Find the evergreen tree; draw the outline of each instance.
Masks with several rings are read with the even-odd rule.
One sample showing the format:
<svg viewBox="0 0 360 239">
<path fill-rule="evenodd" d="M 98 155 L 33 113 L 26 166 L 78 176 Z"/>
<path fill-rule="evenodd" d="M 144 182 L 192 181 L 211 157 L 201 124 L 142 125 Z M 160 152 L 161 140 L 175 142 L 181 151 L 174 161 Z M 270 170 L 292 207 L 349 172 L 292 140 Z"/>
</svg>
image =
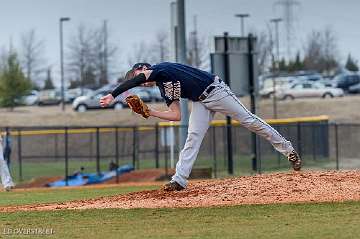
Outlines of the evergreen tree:
<svg viewBox="0 0 360 239">
<path fill-rule="evenodd" d="M 287 71 L 292 72 L 301 71 L 299 70 L 304 70 L 304 64 L 300 57 L 300 53 L 298 52 L 296 56 L 295 61 L 290 61 L 286 67 L 287 69 Z"/>
<path fill-rule="evenodd" d="M 5 107 L 10 107 L 12 110 L 15 105 L 15 100 L 20 97 L 26 95 L 31 89 L 32 85 L 30 81 L 25 77 L 21 69 L 19 61 L 16 53 L 11 51 L 7 57 L 6 55 L 6 62 L 4 67 L 0 75 L 0 104 Z"/>
<path fill-rule="evenodd" d="M 80 81 L 81 80 L 70 80 L 70 87 L 69 85 L 68 89 L 73 89 L 77 88 L 81 86 Z"/>
<path fill-rule="evenodd" d="M 287 66 L 286 62 L 284 58 L 283 57 L 279 63 L 278 70 L 281 71 L 287 71 Z"/>
<path fill-rule="evenodd" d="M 300 52 L 298 52 L 296 56 L 296 58 L 294 64 L 294 70 L 297 71 L 304 70 L 304 63 L 302 59 L 301 61 Z"/>
<path fill-rule="evenodd" d="M 33 90 L 40 91 L 41 89 L 39 85 L 35 82 L 30 82 L 32 83 L 31 86 L 32 84 L 31 89 Z"/>
<path fill-rule="evenodd" d="M 356 72 L 359 71 L 359 68 L 357 64 L 357 61 L 351 57 L 351 56 L 349 53 L 345 67 L 347 70 Z"/>
<path fill-rule="evenodd" d="M 55 88 L 52 81 L 51 70 L 51 68 L 48 68 L 47 73 L 47 77 L 45 81 L 44 90 L 50 89 L 54 89 Z"/>
</svg>

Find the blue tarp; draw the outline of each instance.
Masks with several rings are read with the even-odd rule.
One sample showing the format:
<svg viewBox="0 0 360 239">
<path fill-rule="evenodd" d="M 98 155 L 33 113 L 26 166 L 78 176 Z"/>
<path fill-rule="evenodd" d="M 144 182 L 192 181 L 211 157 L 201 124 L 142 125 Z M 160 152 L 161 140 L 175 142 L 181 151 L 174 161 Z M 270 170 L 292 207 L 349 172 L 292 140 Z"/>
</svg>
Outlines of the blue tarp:
<svg viewBox="0 0 360 239">
<path fill-rule="evenodd" d="M 134 170 L 134 167 L 131 165 L 124 165 L 122 166 L 117 168 L 117 170 L 102 172 L 100 174 L 94 173 L 79 173 L 69 176 L 68 177 L 68 186 L 79 186 L 93 184 L 101 183 L 111 179 L 117 175 L 115 174 L 121 175 L 130 172 Z M 62 187 L 66 186 L 66 180 L 65 179 L 61 180 L 60 180 L 50 183 L 49 183 L 45 186 L 52 187 Z"/>
</svg>

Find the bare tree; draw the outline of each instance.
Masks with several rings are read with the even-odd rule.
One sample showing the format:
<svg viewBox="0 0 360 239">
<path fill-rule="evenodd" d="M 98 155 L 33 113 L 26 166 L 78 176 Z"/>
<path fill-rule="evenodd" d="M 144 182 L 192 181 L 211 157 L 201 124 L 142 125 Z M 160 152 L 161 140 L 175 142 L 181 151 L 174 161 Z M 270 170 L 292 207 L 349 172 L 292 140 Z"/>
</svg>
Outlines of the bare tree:
<svg viewBox="0 0 360 239">
<path fill-rule="evenodd" d="M 99 85 L 106 85 L 109 81 L 109 77 L 112 73 L 112 68 L 115 63 L 117 50 L 117 47 L 109 41 L 110 37 L 109 32 L 107 28 L 107 23 L 108 22 L 104 21 L 104 25 L 101 27 L 95 30 L 94 35 L 93 49 L 92 49 L 94 57 L 94 65 Z"/>
<path fill-rule="evenodd" d="M 262 74 L 266 72 L 269 67 L 270 66 L 274 67 L 275 57 L 274 49 L 275 43 L 272 31 L 270 26 L 268 23 L 267 27 L 267 31 L 262 31 L 258 33 L 254 33 L 257 38 L 256 49 L 257 54 L 257 58 L 259 69 L 259 74 Z"/>
<path fill-rule="evenodd" d="M 36 33 L 34 29 L 26 32 L 21 35 L 21 43 L 20 60 L 23 70 L 24 68 L 26 78 L 34 82 L 35 83 L 39 83 L 39 79 L 37 79 L 40 73 L 46 72 L 46 68 L 43 67 L 44 59 L 43 55 L 44 51 L 44 44 L 42 40 L 38 40 Z"/>
<path fill-rule="evenodd" d="M 87 76 L 94 75 L 89 73 L 89 71 L 93 71 L 95 69 L 94 64 L 94 55 L 92 51 L 92 42 L 94 38 L 95 34 L 92 30 L 88 29 L 85 25 L 82 24 L 78 26 L 76 34 L 71 37 L 70 43 L 68 46 L 69 50 L 68 57 L 68 70 L 72 73 L 73 77 L 72 78 L 78 80 L 81 86 L 86 86 L 93 87 L 95 83 L 95 79 L 86 78 Z"/>
<path fill-rule="evenodd" d="M 337 40 L 334 33 L 330 28 L 327 28 L 322 31 L 314 31 L 309 35 L 306 43 L 304 49 L 304 64 L 306 69 L 316 70 L 320 72 L 325 72 L 323 73 L 329 74 L 331 70 L 337 68 L 338 64 L 338 53 Z"/>
<path fill-rule="evenodd" d="M 150 49 L 151 55 L 150 59 L 152 63 L 158 63 L 166 61 L 169 59 L 169 34 L 165 31 L 161 30 L 156 33 L 154 42 L 151 46 Z"/>
<path fill-rule="evenodd" d="M 338 67 L 339 55 L 337 43 L 337 39 L 333 30 L 329 27 L 328 27 L 324 29 L 322 39 L 323 52 L 325 64 L 325 72 L 330 75 L 330 71 L 334 68 Z"/>
<path fill-rule="evenodd" d="M 139 43 L 133 45 L 132 52 L 132 54 L 128 55 L 128 63 L 130 67 L 133 66 L 134 63 L 141 62 L 150 62 L 151 60 L 151 51 L 149 46 L 143 41 Z"/>
<path fill-rule="evenodd" d="M 210 66 L 210 42 L 209 42 L 207 37 L 203 36 L 199 37 L 197 33 L 194 31 L 195 32 L 191 32 L 188 40 L 187 49 L 187 59 L 189 64 L 197 68 L 208 70 Z"/>
</svg>

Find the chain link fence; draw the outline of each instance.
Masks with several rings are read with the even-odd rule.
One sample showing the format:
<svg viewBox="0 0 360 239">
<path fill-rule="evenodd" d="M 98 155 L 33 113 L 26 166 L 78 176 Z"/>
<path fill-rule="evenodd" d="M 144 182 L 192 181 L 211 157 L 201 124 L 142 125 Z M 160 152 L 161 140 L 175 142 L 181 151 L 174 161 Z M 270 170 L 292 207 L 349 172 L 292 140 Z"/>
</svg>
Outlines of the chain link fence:
<svg viewBox="0 0 360 239">
<path fill-rule="evenodd" d="M 165 173 L 176 164 L 180 151 L 178 137 L 180 126 L 167 126 L 153 125 L 149 126 L 119 127 L 120 126 L 105 127 L 18 127 L 2 129 L 9 131 L 11 136 L 11 147 L 10 168 L 15 181 L 26 181 L 40 177 L 67 176 L 83 167 L 87 173 L 107 171 L 111 162 L 121 165 L 128 164 L 132 165 L 137 169 L 162 168 Z M 321 122 L 319 123 L 294 123 L 273 125 L 285 138 L 289 139 L 302 157 L 305 169 L 360 169 L 360 124 L 340 124 Z M 290 169 L 290 165 L 285 157 L 276 152 L 270 144 L 262 138 L 257 137 L 257 152 L 255 158 L 252 149 L 251 132 L 240 126 L 232 126 L 233 164 L 233 175 L 245 175 Z M 229 169 L 227 146 L 226 125 L 210 127 L 204 139 L 194 168 L 206 168 L 212 171 L 212 177 L 224 177 L 229 176 Z M 256 168 L 252 167 L 254 158 L 256 159 Z"/>
</svg>

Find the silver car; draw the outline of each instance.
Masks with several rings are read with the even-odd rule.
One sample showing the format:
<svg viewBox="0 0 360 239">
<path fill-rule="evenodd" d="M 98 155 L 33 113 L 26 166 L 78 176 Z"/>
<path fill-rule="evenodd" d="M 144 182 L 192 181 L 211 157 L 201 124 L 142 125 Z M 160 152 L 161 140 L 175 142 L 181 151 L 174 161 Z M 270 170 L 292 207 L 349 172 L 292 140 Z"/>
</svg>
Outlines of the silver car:
<svg viewBox="0 0 360 239">
<path fill-rule="evenodd" d="M 101 107 L 99 102 L 101 97 L 105 96 L 105 95 L 109 94 L 109 91 L 98 90 L 89 95 L 83 96 L 78 97 L 74 100 L 72 105 L 73 109 L 79 112 L 84 112 L 88 110 L 89 109 L 99 109 L 103 108 Z M 117 97 L 116 98 L 112 104 L 107 107 L 108 108 L 112 108 L 116 110 L 122 109 L 127 106 L 127 104 L 123 102 L 124 97 L 125 96 L 121 95 Z"/>
<path fill-rule="evenodd" d="M 297 98 L 316 97 L 328 98 L 336 97 L 340 97 L 344 95 L 344 91 L 342 89 L 338 88 L 327 87 L 323 84 L 319 83 L 305 82 L 301 82 L 303 83 L 296 83 L 287 88 L 284 88 L 280 90 L 276 93 L 276 97 L 279 99 L 293 99 Z"/>
</svg>

